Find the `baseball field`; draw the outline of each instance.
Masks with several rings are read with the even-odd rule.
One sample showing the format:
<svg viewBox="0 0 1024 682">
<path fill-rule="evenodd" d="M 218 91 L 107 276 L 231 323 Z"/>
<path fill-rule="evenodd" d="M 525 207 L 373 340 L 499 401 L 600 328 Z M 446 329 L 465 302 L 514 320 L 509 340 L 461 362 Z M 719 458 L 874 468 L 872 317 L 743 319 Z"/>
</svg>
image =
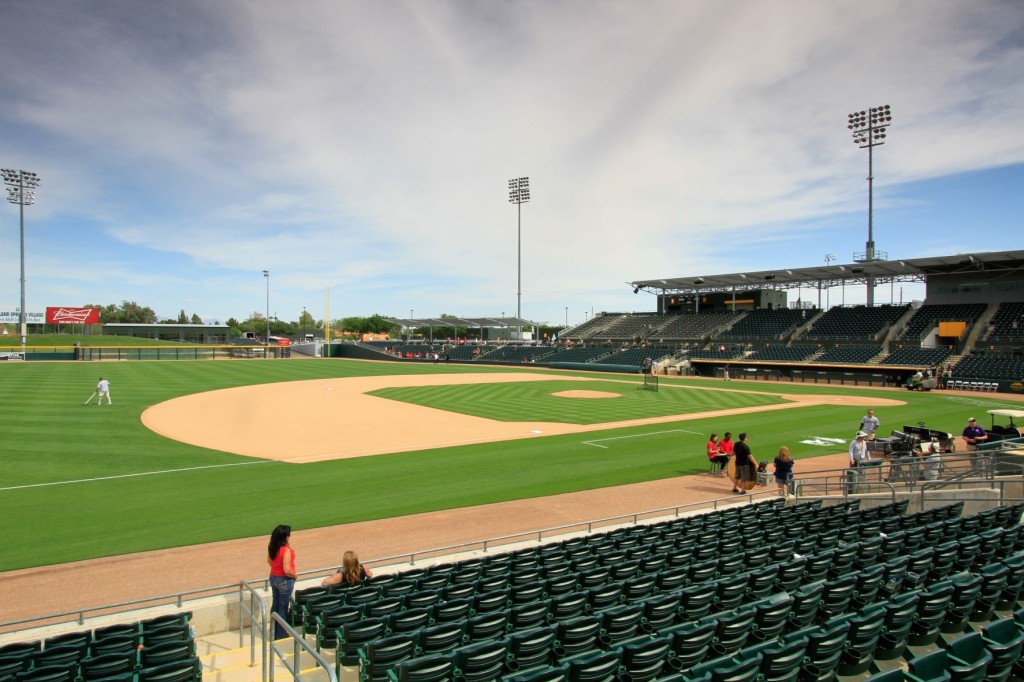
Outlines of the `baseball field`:
<svg viewBox="0 0 1024 682">
<path fill-rule="evenodd" d="M 868 406 L 881 418 L 883 431 L 924 421 L 929 428 L 959 432 L 970 415 L 986 423 L 985 409 L 1020 406 L 1000 396 L 858 388 L 853 386 L 663 378 L 658 392 L 637 390 L 642 377 L 518 368 L 324 360 L 225 360 L 221 361 L 41 362 L 0 364 L 0 513 L 9 550 L 0 557 L 0 571 L 262 535 L 284 518 L 296 528 L 313 528 L 659 480 L 708 470 L 703 446 L 711 432 L 748 432 L 755 457 L 771 460 L 781 445 L 788 445 L 797 459 L 843 451 Z M 110 381 L 113 405 L 85 404 L 101 375 Z"/>
</svg>

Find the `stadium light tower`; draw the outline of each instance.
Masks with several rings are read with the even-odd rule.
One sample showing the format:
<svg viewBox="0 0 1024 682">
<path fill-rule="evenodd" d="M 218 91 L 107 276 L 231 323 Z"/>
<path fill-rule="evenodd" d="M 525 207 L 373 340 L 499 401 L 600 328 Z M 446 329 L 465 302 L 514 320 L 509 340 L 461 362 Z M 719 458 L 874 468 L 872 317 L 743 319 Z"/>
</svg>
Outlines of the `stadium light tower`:
<svg viewBox="0 0 1024 682">
<path fill-rule="evenodd" d="M 527 177 L 512 178 L 508 181 L 509 193 L 509 202 L 517 205 L 517 318 L 521 319 L 522 315 L 521 310 L 521 207 L 523 203 L 527 203 L 530 199 L 529 178 Z"/>
<path fill-rule="evenodd" d="M 824 258 L 826 267 L 828 267 L 832 262 L 836 260 L 835 254 L 827 253 Z M 818 304 L 818 308 L 821 309 L 821 292 L 820 281 L 819 281 Z M 828 307 L 829 301 L 828 297 L 829 291 L 828 287 L 826 287 L 826 308 Z"/>
<path fill-rule="evenodd" d="M 270 272 L 267 268 L 262 271 L 266 282 L 266 329 L 265 344 L 269 347 L 270 330 L 269 299 L 269 278 Z"/>
<path fill-rule="evenodd" d="M 20 205 L 20 296 L 19 327 L 22 358 L 26 358 L 25 353 L 27 327 L 26 320 L 26 302 L 24 207 L 35 203 L 35 189 L 40 183 L 40 178 L 36 173 L 22 170 L 2 169 L 0 174 L 7 189 L 9 203 Z"/>
<path fill-rule="evenodd" d="M 848 128 L 851 132 L 854 143 L 868 150 L 868 174 L 867 178 L 869 193 L 868 222 L 868 235 L 865 252 L 861 254 L 854 254 L 854 261 L 868 263 L 887 259 L 885 252 L 876 252 L 873 237 L 873 148 L 884 143 L 888 128 L 892 121 L 891 108 L 888 104 L 848 114 Z M 874 275 L 868 275 L 866 279 L 867 283 L 867 305 L 872 307 L 874 299 Z"/>
</svg>

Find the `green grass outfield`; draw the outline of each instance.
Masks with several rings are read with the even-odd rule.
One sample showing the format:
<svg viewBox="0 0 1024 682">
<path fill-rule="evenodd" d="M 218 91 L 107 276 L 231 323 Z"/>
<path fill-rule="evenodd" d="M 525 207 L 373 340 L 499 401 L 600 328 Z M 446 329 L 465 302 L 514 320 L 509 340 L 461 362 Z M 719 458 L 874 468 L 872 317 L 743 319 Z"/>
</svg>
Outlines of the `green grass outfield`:
<svg viewBox="0 0 1024 682">
<path fill-rule="evenodd" d="M 140 423 L 142 410 L 161 401 L 198 392 L 252 384 L 365 375 L 540 371 L 531 369 L 332 360 L 222 361 L 66 362 L 0 363 L 0 511 L 7 546 L 16 548 L 0 557 L 0 571 L 198 543 L 267 534 L 279 522 L 309 528 L 619 485 L 707 471 L 704 443 L 710 431 L 749 431 L 755 456 L 771 459 L 781 444 L 789 445 L 797 458 L 842 451 L 843 447 L 799 444 L 810 437 L 849 438 L 865 408 L 820 406 L 744 415 L 297 465 L 249 458 L 182 444 L 152 433 Z M 397 391 L 394 397 L 475 415 L 484 405 L 488 417 L 510 419 L 562 419 L 585 423 L 717 408 L 680 406 L 710 400 L 720 408 L 775 402 L 774 393 L 856 393 L 908 400 L 908 406 L 879 408 L 884 430 L 924 420 L 929 427 L 959 432 L 968 416 L 983 418 L 985 409 L 1008 406 L 996 396 L 954 396 L 845 388 L 839 386 L 662 379 L 659 393 L 634 390 L 638 376 L 543 371 L 553 382 L 432 388 L 425 392 Z M 559 416 L 546 392 L 569 388 L 622 392 L 621 400 L 559 400 Z M 111 381 L 114 407 L 83 406 L 101 374 Z M 672 389 L 689 385 L 740 389 L 768 395 L 753 396 Z M 586 384 L 556 381 L 558 375 L 587 377 Z"/>
</svg>

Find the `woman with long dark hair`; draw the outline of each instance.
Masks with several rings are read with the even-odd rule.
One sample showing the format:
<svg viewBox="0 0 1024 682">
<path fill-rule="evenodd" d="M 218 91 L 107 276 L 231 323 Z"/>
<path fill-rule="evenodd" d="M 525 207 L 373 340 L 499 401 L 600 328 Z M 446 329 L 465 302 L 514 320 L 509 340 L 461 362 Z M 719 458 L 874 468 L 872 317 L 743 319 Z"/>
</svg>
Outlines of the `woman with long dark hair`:
<svg viewBox="0 0 1024 682">
<path fill-rule="evenodd" d="M 272 592 L 272 612 L 277 614 L 284 620 L 288 622 L 290 600 L 293 592 L 297 575 L 295 567 L 295 551 L 288 545 L 292 529 L 287 525 L 278 525 L 273 531 L 269 542 L 267 563 L 270 567 L 270 574 L 269 581 Z M 274 639 L 281 639 L 287 634 L 281 625 L 275 620 Z"/>
</svg>

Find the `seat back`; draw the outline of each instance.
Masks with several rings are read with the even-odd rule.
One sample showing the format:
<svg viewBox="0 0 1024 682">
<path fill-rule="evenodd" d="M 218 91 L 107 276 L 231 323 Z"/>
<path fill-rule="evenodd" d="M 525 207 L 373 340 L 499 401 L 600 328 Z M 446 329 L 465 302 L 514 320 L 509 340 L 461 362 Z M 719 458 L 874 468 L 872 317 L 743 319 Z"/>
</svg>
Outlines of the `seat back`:
<svg viewBox="0 0 1024 682">
<path fill-rule="evenodd" d="M 139 650 L 139 659 L 141 667 L 153 667 L 175 662 L 186 661 L 197 655 L 193 639 L 185 642 L 165 642 L 151 646 L 145 646 Z"/>
<path fill-rule="evenodd" d="M 397 679 L 401 682 L 438 682 L 442 680 L 448 680 L 454 677 L 454 664 L 451 656 L 428 656 L 400 662 L 397 668 Z"/>
<path fill-rule="evenodd" d="M 417 635 L 417 644 L 424 655 L 430 655 L 452 651 L 465 643 L 466 639 L 464 622 L 452 623 L 442 623 L 421 629 Z"/>
</svg>

